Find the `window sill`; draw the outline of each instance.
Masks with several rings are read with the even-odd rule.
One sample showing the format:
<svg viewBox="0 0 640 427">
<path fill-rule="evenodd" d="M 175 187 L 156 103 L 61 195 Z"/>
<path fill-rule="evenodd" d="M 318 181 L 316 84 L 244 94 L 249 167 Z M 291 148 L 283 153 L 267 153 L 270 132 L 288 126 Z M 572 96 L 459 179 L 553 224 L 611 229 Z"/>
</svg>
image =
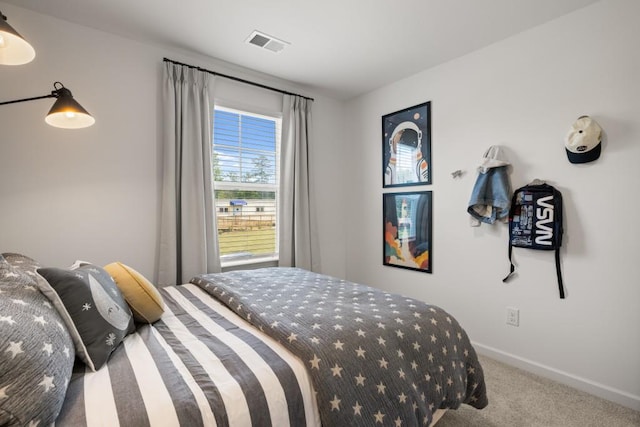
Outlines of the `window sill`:
<svg viewBox="0 0 640 427">
<path fill-rule="evenodd" d="M 236 260 L 228 261 L 222 263 L 221 268 L 223 272 L 227 271 L 249 269 L 253 269 L 265 267 L 274 267 L 278 266 L 278 256 L 266 256 L 264 257 L 253 257 L 249 259 Z"/>
</svg>

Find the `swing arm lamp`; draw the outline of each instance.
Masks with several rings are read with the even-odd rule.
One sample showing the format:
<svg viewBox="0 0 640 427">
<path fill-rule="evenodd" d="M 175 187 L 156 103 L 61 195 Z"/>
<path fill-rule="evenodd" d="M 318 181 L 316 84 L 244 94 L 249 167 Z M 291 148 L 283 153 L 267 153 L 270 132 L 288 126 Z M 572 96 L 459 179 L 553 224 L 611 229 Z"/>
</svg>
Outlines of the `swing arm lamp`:
<svg viewBox="0 0 640 427">
<path fill-rule="evenodd" d="M 59 82 L 54 82 L 54 89 L 50 93 L 45 95 L 2 102 L 0 102 L 0 105 L 5 105 L 36 100 L 47 98 L 57 98 L 46 117 L 45 122 L 54 127 L 69 129 L 77 129 L 87 127 L 94 124 L 95 120 L 73 97 L 72 92 Z"/>
</svg>

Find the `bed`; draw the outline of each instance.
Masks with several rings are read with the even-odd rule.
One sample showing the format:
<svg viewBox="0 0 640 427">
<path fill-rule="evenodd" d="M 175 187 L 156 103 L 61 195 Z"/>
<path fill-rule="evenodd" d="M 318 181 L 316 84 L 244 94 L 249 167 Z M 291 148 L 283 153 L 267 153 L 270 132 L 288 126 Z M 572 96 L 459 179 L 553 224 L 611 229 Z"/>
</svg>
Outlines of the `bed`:
<svg viewBox="0 0 640 427">
<path fill-rule="evenodd" d="M 456 408 L 465 403 L 480 408 L 488 405 L 482 369 L 466 334 L 454 318 L 440 308 L 394 294 L 295 268 L 270 268 L 196 276 L 187 284 L 157 289 L 141 288 L 162 304 L 162 311 L 142 310 L 114 271 L 82 262 L 70 269 L 42 268 L 35 260 L 18 254 L 3 254 L 0 264 L 0 425 L 115 426 L 305 426 L 379 425 L 404 426 L 431 425 L 444 408 Z M 106 308 L 87 333 L 83 328 L 92 321 L 81 320 L 101 304 Z M 65 300 L 64 280 L 72 284 L 70 295 L 77 307 Z M 78 298 L 85 283 L 87 295 Z M 95 348 L 88 337 L 97 335 Z M 27 326 L 20 336 L 19 325 Z"/>
</svg>

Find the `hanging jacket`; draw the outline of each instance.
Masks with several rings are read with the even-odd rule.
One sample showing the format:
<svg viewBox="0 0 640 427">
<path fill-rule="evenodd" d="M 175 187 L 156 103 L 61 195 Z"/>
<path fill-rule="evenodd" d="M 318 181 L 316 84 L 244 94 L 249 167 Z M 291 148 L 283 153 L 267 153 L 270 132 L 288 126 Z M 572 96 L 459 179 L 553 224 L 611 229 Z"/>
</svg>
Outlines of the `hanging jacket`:
<svg viewBox="0 0 640 427">
<path fill-rule="evenodd" d="M 499 146 L 491 146 L 484 154 L 482 163 L 478 168 L 478 176 L 469 201 L 467 211 L 471 215 L 470 222 L 470 226 L 480 226 L 482 222 L 489 224 L 493 224 L 496 220 L 507 222 L 511 200 L 511 187 L 507 171 L 509 164 L 504 157 Z"/>
</svg>

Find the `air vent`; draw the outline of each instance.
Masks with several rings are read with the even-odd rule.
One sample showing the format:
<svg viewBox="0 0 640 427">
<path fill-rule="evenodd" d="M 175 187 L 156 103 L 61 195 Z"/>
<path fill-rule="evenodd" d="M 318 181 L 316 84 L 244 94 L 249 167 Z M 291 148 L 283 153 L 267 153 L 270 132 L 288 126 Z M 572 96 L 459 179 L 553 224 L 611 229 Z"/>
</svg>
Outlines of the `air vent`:
<svg viewBox="0 0 640 427">
<path fill-rule="evenodd" d="M 261 32 L 257 31 L 253 31 L 246 41 L 249 44 L 277 53 L 281 52 L 287 45 L 290 45 L 290 43 L 273 37 Z"/>
</svg>

